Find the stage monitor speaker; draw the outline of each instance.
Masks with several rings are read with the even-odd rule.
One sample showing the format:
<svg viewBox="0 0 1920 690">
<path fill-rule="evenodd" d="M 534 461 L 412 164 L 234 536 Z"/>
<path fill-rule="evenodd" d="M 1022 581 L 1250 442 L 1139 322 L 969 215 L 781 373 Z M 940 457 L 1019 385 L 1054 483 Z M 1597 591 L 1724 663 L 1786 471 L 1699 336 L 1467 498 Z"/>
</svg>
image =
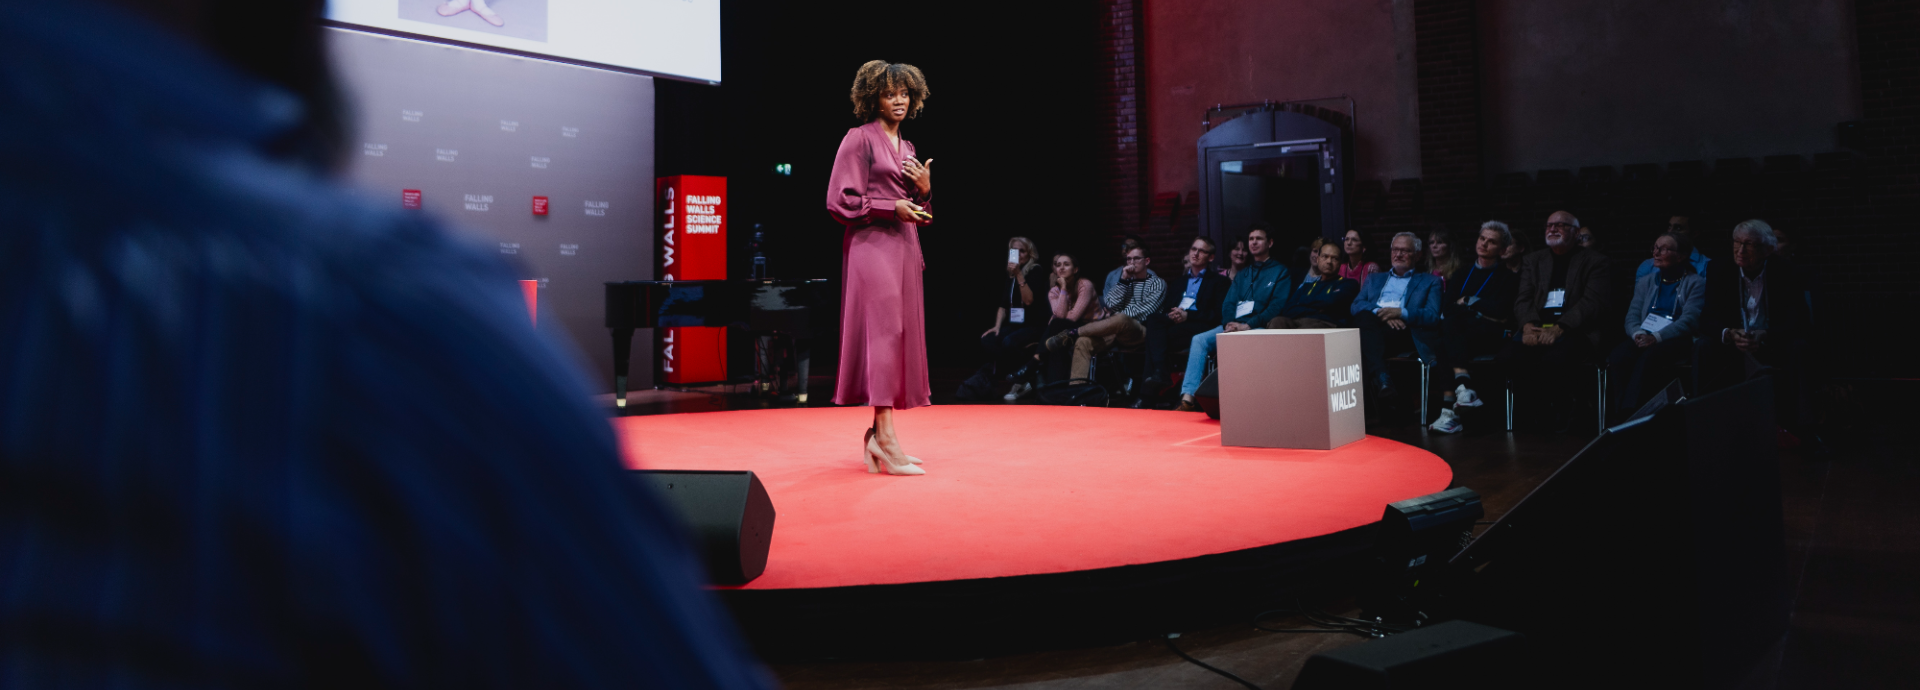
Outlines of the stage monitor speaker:
<svg viewBox="0 0 1920 690">
<path fill-rule="evenodd" d="M 1651 398 L 1631 415 L 1629 416 L 1628 421 L 1653 416 L 1670 405 L 1683 402 L 1687 399 L 1680 380 L 1676 379 L 1665 387 L 1662 391 Z"/>
<path fill-rule="evenodd" d="M 1475 522 L 1485 515 L 1480 496 L 1468 487 L 1457 487 L 1446 491 L 1388 504 L 1376 536 L 1376 582 L 1361 599 L 1369 614 L 1395 618 L 1409 618 L 1424 608 L 1435 587 L 1420 588 L 1422 581 L 1432 581 L 1437 574 L 1444 577 L 1448 562 L 1471 538 Z"/>
<path fill-rule="evenodd" d="M 1208 417 L 1216 420 L 1220 419 L 1220 409 L 1218 387 L 1218 372 L 1215 371 L 1204 378 L 1195 394 L 1195 401 L 1204 411 Z"/>
<path fill-rule="evenodd" d="M 1634 684 L 1639 669 L 1658 668 L 1673 687 L 1735 687 L 1765 665 L 1787 632 L 1791 606 L 1771 382 L 1762 377 L 1702 397 L 1677 400 L 1647 415 L 1610 427 L 1505 513 L 1450 561 L 1472 618 L 1527 634 L 1567 677 L 1554 679 L 1555 686 L 1618 687 Z M 1658 612 L 1658 643 L 1646 639 L 1646 612 Z"/>
<path fill-rule="evenodd" d="M 1525 638 L 1518 633 L 1465 621 L 1450 621 L 1315 655 L 1309 658 L 1292 687 L 1296 690 L 1336 689 L 1347 690 L 1467 687 L 1484 690 L 1521 687 L 1528 675 Z"/>
<path fill-rule="evenodd" d="M 742 585 L 764 573 L 776 514 L 767 491 L 754 473 L 745 471 L 636 470 L 634 475 L 676 511 L 691 530 L 703 555 L 708 573 L 715 585 Z"/>
</svg>

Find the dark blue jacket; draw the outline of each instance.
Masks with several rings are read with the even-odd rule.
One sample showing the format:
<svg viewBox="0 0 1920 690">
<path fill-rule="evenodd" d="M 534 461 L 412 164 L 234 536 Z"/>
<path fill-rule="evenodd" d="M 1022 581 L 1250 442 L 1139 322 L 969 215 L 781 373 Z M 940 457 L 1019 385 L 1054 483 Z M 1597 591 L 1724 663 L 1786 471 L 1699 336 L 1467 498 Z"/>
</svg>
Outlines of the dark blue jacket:
<svg viewBox="0 0 1920 690">
<path fill-rule="evenodd" d="M 1279 315 L 1291 318 L 1312 318 L 1326 320 L 1344 327 L 1351 323 L 1351 304 L 1361 289 L 1357 281 L 1345 278 L 1302 282 L 1293 292 Z"/>
<path fill-rule="evenodd" d="M 1284 308 L 1291 286 L 1289 268 L 1277 261 L 1270 258 L 1262 262 L 1251 263 L 1236 274 L 1222 303 L 1222 324 L 1237 322 L 1261 328 Z M 1236 316 L 1238 303 L 1249 300 L 1254 303 L 1251 313 L 1245 316 Z"/>
<path fill-rule="evenodd" d="M 1430 363 L 1436 361 L 1440 335 L 1442 289 L 1440 279 L 1431 273 L 1415 270 L 1411 272 L 1406 294 L 1401 308 L 1403 313 L 1402 319 L 1407 323 L 1420 358 Z M 1377 302 L 1392 272 L 1388 271 L 1372 274 L 1351 306 L 1351 314 L 1378 309 Z"/>
</svg>

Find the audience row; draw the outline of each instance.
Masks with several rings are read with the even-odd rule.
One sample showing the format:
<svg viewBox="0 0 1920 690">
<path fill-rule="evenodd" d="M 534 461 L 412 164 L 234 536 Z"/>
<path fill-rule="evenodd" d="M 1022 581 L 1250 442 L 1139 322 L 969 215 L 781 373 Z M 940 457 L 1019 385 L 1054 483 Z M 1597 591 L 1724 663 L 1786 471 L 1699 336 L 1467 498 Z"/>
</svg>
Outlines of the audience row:
<svg viewBox="0 0 1920 690">
<path fill-rule="evenodd" d="M 1180 410 L 1197 410 L 1195 395 L 1211 370 L 1219 334 L 1256 329 L 1357 328 L 1361 333 L 1363 374 L 1376 410 L 1400 398 L 1400 387 L 1385 365 L 1389 354 L 1409 353 L 1444 380 L 1435 432 L 1461 432 L 1468 412 L 1484 405 L 1473 375 L 1476 367 L 1547 413 L 1553 426 L 1566 427 L 1592 366 L 1610 371 L 1610 411 L 1617 419 L 1633 411 L 1689 363 L 1694 395 L 1766 372 L 1776 381 L 1776 409 L 1782 427 L 1793 431 L 1803 416 L 1803 365 L 1811 321 L 1808 283 L 1783 250 L 1784 235 L 1762 220 L 1742 221 L 1732 231 L 1731 270 L 1722 270 L 1694 244 L 1686 217 L 1674 216 L 1634 272 L 1632 296 L 1622 311 L 1613 293 L 1614 272 L 1594 236 L 1573 214 L 1561 210 L 1548 216 L 1535 251 L 1505 223 L 1488 220 L 1465 245 L 1438 228 L 1423 237 L 1407 231 L 1391 237 L 1385 267 L 1370 261 L 1362 233 L 1350 231 L 1339 241 L 1319 239 L 1305 249 L 1307 271 L 1298 277 L 1273 255 L 1273 230 L 1258 223 L 1234 243 L 1216 271 L 1216 245 L 1206 237 L 1194 237 L 1174 280 L 1156 275 L 1138 237 L 1122 241 L 1122 263 L 1096 287 L 1068 253 L 1054 254 L 1047 270 L 1032 240 L 1011 237 L 1005 287 L 994 325 L 981 335 L 988 362 L 961 386 L 962 399 L 988 396 L 996 376 L 1013 381 L 1004 398 L 1017 401 L 1043 382 L 1082 383 L 1101 354 L 1118 347 L 1145 361 L 1121 376 L 1143 407 L 1177 381 Z"/>
</svg>

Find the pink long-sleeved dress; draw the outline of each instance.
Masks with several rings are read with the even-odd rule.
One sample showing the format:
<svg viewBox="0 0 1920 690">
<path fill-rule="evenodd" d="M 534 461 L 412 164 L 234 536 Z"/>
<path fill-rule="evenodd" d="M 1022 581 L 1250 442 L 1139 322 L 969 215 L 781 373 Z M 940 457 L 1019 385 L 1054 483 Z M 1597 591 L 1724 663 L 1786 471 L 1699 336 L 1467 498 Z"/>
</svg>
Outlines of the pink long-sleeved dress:
<svg viewBox="0 0 1920 690">
<path fill-rule="evenodd" d="M 917 199 L 900 161 L 916 156 L 912 143 L 900 138 L 897 150 L 878 120 L 849 130 L 836 155 L 826 199 L 827 211 L 844 226 L 842 324 L 838 381 L 834 402 L 845 405 L 863 404 L 908 409 L 931 404 L 925 338 L 922 273 L 925 264 L 919 246 L 916 223 L 901 222 L 896 218 L 895 201 L 908 198 L 931 210 L 925 200 Z"/>
</svg>

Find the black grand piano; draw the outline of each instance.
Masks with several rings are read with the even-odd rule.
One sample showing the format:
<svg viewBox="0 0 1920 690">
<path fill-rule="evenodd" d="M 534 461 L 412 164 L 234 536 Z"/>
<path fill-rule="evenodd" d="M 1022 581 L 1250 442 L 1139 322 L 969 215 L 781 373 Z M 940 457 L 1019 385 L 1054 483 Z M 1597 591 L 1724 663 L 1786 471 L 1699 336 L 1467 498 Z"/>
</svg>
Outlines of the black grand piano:
<svg viewBox="0 0 1920 690">
<path fill-rule="evenodd" d="M 637 329 L 681 326 L 736 327 L 756 337 L 753 375 L 708 383 L 767 382 L 778 384 L 783 372 L 797 374 L 800 401 L 804 402 L 810 340 L 815 310 L 838 308 L 824 278 L 792 280 L 694 280 L 605 282 L 605 326 L 611 330 L 614 348 L 615 405 L 625 407 L 633 331 Z M 791 367 L 782 367 L 775 351 L 791 347 Z"/>
</svg>

